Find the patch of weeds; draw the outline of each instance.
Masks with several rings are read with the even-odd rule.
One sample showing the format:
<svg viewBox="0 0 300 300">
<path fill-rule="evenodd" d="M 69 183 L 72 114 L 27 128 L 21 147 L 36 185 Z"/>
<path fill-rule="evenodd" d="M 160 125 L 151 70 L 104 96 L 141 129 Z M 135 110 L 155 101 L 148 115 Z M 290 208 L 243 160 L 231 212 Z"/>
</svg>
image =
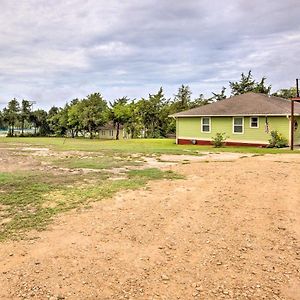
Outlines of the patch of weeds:
<svg viewBox="0 0 300 300">
<path fill-rule="evenodd" d="M 136 170 L 132 170 L 128 172 L 128 175 L 129 179 L 139 179 L 137 178 L 145 179 L 149 179 L 151 180 L 156 179 L 154 180 L 163 179 L 182 179 L 185 177 L 170 170 L 166 171 L 163 171 L 159 169 L 155 168 L 146 168 L 148 169 Z"/>
<path fill-rule="evenodd" d="M 2 224 L 0 221 L 0 241 L 10 238 L 16 239 L 24 236 L 27 231 L 32 229 L 41 230 L 45 229 L 54 216 L 61 212 L 80 207 L 89 207 L 89 203 L 111 197 L 117 192 L 124 190 L 133 190 L 145 186 L 150 180 L 167 179 L 179 179 L 184 177 L 171 171 L 164 171 L 154 168 L 140 170 L 133 170 L 126 172 L 127 178 L 113 181 L 109 179 L 109 175 L 98 173 L 81 175 L 67 174 L 63 176 L 59 176 L 52 174 L 48 174 L 29 172 L 17 174 L 7 173 L 0 173 L 0 188 L 1 192 L 0 203 L 0 213 Z"/>
<path fill-rule="evenodd" d="M 63 159 L 55 160 L 52 163 L 57 166 L 74 169 L 82 168 L 93 169 L 108 169 L 127 166 L 137 166 L 141 165 L 141 161 L 136 161 L 127 156 L 125 157 L 121 157 L 107 156 L 105 157 L 92 157 L 88 158 L 82 157 L 75 157 Z"/>
</svg>

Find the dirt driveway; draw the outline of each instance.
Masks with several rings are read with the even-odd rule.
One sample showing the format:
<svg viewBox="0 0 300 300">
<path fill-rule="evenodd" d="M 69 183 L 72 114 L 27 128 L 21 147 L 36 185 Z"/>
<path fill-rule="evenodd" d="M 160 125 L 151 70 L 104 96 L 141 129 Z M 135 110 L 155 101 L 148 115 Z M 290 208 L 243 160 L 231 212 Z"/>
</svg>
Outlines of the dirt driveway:
<svg viewBox="0 0 300 300">
<path fill-rule="evenodd" d="M 47 231 L 30 234 L 27 241 L 0 243 L 0 299 L 179 299 L 300 299 L 300 155 L 266 155 L 238 159 L 233 161 L 195 162 L 185 165 L 173 165 L 167 167 L 186 175 L 186 179 L 182 180 L 151 182 L 145 189 L 119 193 L 116 197 L 94 204 L 92 208 L 79 211 L 73 211 L 57 218 Z"/>
</svg>

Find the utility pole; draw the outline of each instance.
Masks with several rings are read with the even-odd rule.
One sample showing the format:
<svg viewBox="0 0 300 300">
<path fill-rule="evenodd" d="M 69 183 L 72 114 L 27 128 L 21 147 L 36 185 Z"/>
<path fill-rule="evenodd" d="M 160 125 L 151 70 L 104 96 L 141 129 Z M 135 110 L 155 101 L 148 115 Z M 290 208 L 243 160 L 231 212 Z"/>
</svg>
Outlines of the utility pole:
<svg viewBox="0 0 300 300">
<path fill-rule="evenodd" d="M 295 126 L 294 109 L 295 105 L 293 104 L 296 102 L 300 102 L 299 91 L 299 79 L 296 79 L 296 98 L 292 98 L 291 101 L 291 137 L 290 150 L 294 150 L 294 136 Z"/>
</svg>

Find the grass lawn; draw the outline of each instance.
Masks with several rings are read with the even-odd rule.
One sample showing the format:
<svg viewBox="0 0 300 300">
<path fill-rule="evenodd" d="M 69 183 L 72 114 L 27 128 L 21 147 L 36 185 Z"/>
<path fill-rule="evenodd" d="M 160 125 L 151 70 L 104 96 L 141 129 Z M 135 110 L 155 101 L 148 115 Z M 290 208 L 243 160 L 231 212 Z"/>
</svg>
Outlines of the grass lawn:
<svg viewBox="0 0 300 300">
<path fill-rule="evenodd" d="M 53 217 L 59 213 L 75 208 L 88 206 L 90 202 L 104 199 L 112 196 L 118 191 L 143 187 L 151 180 L 164 179 L 177 179 L 182 177 L 175 173 L 154 168 L 139 169 L 145 163 L 145 157 L 155 155 L 158 161 L 160 154 L 188 154 L 199 155 L 203 152 L 235 152 L 263 154 L 268 153 L 292 153 L 286 149 L 267 149 L 251 147 L 234 147 L 214 148 L 210 146 L 176 145 L 173 139 L 138 139 L 115 141 L 91 140 L 87 139 L 41 138 L 1 138 L 0 140 L 0 150 L 2 162 L 2 169 L 0 169 L 0 241 L 10 238 L 24 238 L 28 230 L 34 229 L 38 230 L 46 228 Z M 34 148 L 50 148 L 57 155 L 33 156 Z M 30 165 L 26 170 L 19 167 L 24 161 Z M 114 173 L 116 169 L 121 169 L 120 173 Z M 74 152 L 63 152 L 71 150 Z"/>
<path fill-rule="evenodd" d="M 119 140 L 120 141 L 112 140 L 102 140 L 96 139 L 92 140 L 80 138 L 76 139 L 68 138 L 54 138 L 50 137 L 48 138 L 44 137 L 32 138 L 12 138 L 0 137 L 0 145 L 7 145 L 11 143 L 19 143 L 26 144 L 37 147 L 48 147 L 55 150 L 67 150 L 90 151 L 94 152 L 101 151 L 117 152 L 144 153 L 148 154 L 155 153 L 161 154 L 165 153 L 176 154 L 196 154 L 203 151 L 216 152 L 229 152 L 252 153 L 264 154 L 269 153 L 299 153 L 299 150 L 291 151 L 287 149 L 276 149 L 252 147 L 229 147 L 215 148 L 211 146 L 181 145 L 176 145 L 174 139 L 141 139 Z"/>
</svg>

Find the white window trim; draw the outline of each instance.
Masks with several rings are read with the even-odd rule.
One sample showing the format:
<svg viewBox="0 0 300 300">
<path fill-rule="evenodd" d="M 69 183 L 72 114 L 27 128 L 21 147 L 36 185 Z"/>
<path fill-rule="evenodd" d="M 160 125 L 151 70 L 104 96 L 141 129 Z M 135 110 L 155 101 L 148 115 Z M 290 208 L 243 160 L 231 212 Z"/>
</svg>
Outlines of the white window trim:
<svg viewBox="0 0 300 300">
<path fill-rule="evenodd" d="M 254 129 L 258 129 L 259 127 L 259 117 L 257 116 L 253 116 L 251 117 L 250 118 L 250 122 L 249 127 Z M 250 124 L 252 124 L 252 118 L 257 118 L 257 127 L 254 127 Z"/>
<path fill-rule="evenodd" d="M 232 133 L 235 134 L 244 134 L 244 117 L 236 116 L 237 117 L 232 117 Z M 234 119 L 237 118 L 242 118 L 242 132 L 234 132 Z"/>
<path fill-rule="evenodd" d="M 211 117 L 201 117 L 201 133 L 211 133 Z M 209 127 L 209 131 L 203 131 L 203 118 L 208 118 L 209 120 L 209 125 L 208 123 Z M 205 124 L 206 126 L 208 125 L 206 124 Z"/>
</svg>

